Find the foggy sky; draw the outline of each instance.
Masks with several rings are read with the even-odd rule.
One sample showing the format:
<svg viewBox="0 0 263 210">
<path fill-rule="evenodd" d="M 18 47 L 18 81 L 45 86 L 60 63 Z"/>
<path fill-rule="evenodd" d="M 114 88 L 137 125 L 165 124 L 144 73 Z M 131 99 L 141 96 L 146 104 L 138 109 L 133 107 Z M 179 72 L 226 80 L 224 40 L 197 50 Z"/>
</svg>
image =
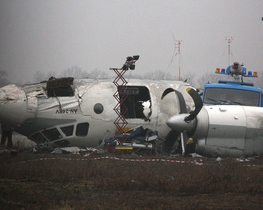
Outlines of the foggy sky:
<svg viewBox="0 0 263 210">
<path fill-rule="evenodd" d="M 169 66 L 175 49 L 174 40 L 182 40 L 180 62 L 182 76 L 192 75 L 196 77 L 212 71 L 217 67 L 228 67 L 227 38 L 233 38 L 231 45 L 231 62 L 238 61 L 244 63 L 248 70 L 256 70 L 263 74 L 263 23 L 262 19 L 263 13 L 263 0 L 132 0 L 35 0 L 0 0 L 0 71 L 8 71 L 8 79 L 12 82 L 24 83 L 33 80 L 33 76 L 37 71 L 46 72 L 57 72 L 58 74 L 64 70 L 73 66 L 77 66 L 86 71 L 98 70 L 110 74 L 110 67 L 121 67 L 127 56 L 139 54 L 140 58 L 136 65 L 135 73 L 151 73 L 157 70 L 166 71 L 172 74 L 178 74 L 179 62 L 179 55 L 175 56 L 171 65 Z"/>
</svg>

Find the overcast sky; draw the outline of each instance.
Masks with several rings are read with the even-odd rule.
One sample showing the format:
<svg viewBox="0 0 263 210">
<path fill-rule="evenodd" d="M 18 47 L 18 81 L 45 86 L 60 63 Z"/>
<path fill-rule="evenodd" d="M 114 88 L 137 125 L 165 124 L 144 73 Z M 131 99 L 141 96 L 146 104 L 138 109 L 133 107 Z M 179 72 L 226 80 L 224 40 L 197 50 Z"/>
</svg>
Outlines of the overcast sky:
<svg viewBox="0 0 263 210">
<path fill-rule="evenodd" d="M 59 73 L 68 68 L 75 66 L 90 72 L 95 69 L 109 74 L 109 67 L 121 67 L 127 56 L 139 54 L 140 58 L 136 65 L 135 73 L 150 73 L 158 70 L 167 71 L 172 74 L 178 74 L 179 56 L 175 56 L 171 65 L 169 66 L 175 47 L 174 40 L 181 40 L 181 74 L 199 76 L 218 67 L 228 67 L 228 44 L 226 38 L 233 38 L 231 45 L 231 62 L 236 61 L 243 62 L 249 70 L 256 70 L 263 74 L 263 0 L 131 0 L 0 0 L 0 70 L 8 72 L 8 79 L 13 82 L 25 82 L 33 80 L 33 75 L 38 71 Z"/>
</svg>

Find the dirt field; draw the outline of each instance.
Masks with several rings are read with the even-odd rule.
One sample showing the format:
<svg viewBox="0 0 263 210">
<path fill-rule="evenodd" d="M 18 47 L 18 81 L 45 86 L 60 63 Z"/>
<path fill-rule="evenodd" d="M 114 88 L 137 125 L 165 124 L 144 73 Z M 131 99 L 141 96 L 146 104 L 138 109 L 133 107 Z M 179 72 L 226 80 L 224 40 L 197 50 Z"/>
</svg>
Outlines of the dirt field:
<svg viewBox="0 0 263 210">
<path fill-rule="evenodd" d="M 92 155 L 52 154 L 35 154 L 27 152 L 23 152 L 14 157 L 8 153 L 0 153 L 0 209 L 61 209 L 65 210 L 72 209 L 122 209 L 126 210 L 147 209 L 248 209 L 262 209 L 263 203 L 263 158 L 259 157 L 249 160 L 225 159 L 219 162 L 215 159 L 197 158 L 185 158 L 179 157 L 171 158 L 155 156 L 151 157 L 122 154 Z"/>
</svg>

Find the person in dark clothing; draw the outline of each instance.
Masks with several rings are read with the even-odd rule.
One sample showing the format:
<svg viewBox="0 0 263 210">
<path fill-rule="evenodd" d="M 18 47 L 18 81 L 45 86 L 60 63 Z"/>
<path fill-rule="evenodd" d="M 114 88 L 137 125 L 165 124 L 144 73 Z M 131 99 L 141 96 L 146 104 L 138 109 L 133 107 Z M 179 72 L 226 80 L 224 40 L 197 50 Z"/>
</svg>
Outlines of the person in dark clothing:
<svg viewBox="0 0 263 210">
<path fill-rule="evenodd" d="M 4 147 L 6 142 L 6 139 L 8 139 L 8 145 L 7 143 L 8 148 L 12 148 L 13 147 L 12 136 L 12 132 L 14 131 L 5 125 L 1 125 L 2 134 L 1 139 L 1 146 Z"/>
</svg>

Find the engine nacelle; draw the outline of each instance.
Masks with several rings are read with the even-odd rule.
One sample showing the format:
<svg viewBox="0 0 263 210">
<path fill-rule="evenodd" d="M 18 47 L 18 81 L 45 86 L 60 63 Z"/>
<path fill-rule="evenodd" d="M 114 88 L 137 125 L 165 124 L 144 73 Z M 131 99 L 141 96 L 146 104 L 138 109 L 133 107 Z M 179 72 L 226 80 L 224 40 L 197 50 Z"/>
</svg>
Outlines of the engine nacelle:
<svg viewBox="0 0 263 210">
<path fill-rule="evenodd" d="M 259 107 L 242 106 L 222 105 L 223 106 L 204 106 L 197 117 L 197 126 L 193 137 L 197 144 L 196 147 L 196 153 L 207 156 L 245 156 L 258 155 L 262 154 L 263 142 L 263 109 Z"/>
</svg>

